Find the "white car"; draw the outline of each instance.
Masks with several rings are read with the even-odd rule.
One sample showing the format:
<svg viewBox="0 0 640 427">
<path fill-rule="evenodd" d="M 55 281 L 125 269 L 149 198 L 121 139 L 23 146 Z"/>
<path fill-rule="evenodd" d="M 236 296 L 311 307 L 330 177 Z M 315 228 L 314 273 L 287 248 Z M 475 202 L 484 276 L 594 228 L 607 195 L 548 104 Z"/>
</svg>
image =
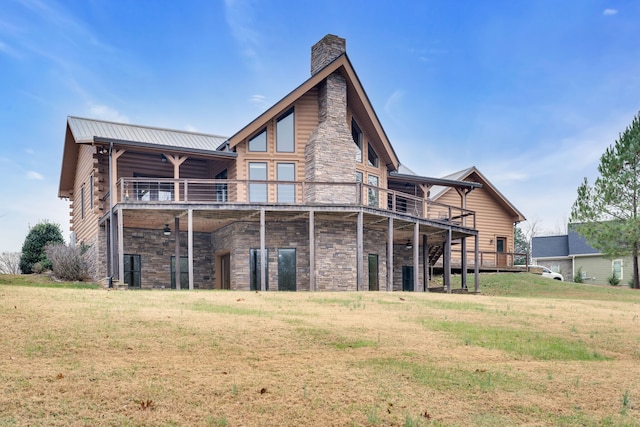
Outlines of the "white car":
<svg viewBox="0 0 640 427">
<path fill-rule="evenodd" d="M 530 265 L 532 266 L 529 266 L 530 271 L 537 273 L 541 270 L 541 275 L 544 277 L 550 278 L 555 280 L 564 281 L 564 278 L 562 274 L 554 272 L 548 268 L 543 266 L 534 265 Z"/>
</svg>

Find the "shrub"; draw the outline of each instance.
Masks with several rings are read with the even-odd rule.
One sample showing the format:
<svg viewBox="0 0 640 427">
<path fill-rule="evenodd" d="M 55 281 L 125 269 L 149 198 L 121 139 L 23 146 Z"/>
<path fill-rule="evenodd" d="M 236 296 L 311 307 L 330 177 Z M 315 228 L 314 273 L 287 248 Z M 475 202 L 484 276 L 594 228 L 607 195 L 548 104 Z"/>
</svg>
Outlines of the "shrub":
<svg viewBox="0 0 640 427">
<path fill-rule="evenodd" d="M 572 280 L 576 283 L 583 283 L 583 280 L 582 267 L 579 267 L 573 279 L 575 280 Z"/>
<path fill-rule="evenodd" d="M 80 281 L 91 280 L 94 270 L 94 258 L 90 256 L 87 252 L 90 247 L 86 246 L 80 247 L 74 247 L 58 244 L 60 245 L 50 245 L 46 247 L 47 258 L 51 260 L 53 273 L 56 278 L 67 281 Z"/>
<path fill-rule="evenodd" d="M 607 280 L 610 285 L 615 286 L 619 285 L 620 281 L 620 280 L 614 271 L 611 276 L 609 276 Z"/>
<path fill-rule="evenodd" d="M 52 268 L 51 262 L 46 257 L 45 249 L 46 245 L 62 244 L 64 241 L 59 225 L 50 223 L 46 220 L 37 224 L 29 230 L 22 247 L 22 255 L 20 259 L 20 270 L 25 274 L 29 274 L 35 272 L 33 268 L 36 263 L 40 263 L 39 269 L 41 273 Z"/>
</svg>

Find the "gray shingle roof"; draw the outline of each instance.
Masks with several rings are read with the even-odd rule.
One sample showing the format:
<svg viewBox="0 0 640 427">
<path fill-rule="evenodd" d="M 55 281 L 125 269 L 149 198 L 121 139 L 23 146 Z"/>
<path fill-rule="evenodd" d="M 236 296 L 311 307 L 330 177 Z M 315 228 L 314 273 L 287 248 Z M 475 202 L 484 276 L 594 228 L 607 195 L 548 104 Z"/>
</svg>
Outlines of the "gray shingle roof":
<svg viewBox="0 0 640 427">
<path fill-rule="evenodd" d="M 215 151 L 228 138 L 215 135 L 135 125 L 82 118 L 69 116 L 68 121 L 69 127 L 77 143 L 93 143 L 94 137 L 138 143 L 158 145 L 193 150 Z"/>
<path fill-rule="evenodd" d="M 569 253 L 572 255 L 598 254 L 601 252 L 588 244 L 585 238 L 581 235 L 577 233 L 571 224 L 569 227 L 568 237 Z"/>
<path fill-rule="evenodd" d="M 567 235 L 562 235 L 558 236 L 549 236 L 533 237 L 532 242 L 532 258 L 543 258 L 564 257 L 569 256 L 569 247 Z"/>
</svg>

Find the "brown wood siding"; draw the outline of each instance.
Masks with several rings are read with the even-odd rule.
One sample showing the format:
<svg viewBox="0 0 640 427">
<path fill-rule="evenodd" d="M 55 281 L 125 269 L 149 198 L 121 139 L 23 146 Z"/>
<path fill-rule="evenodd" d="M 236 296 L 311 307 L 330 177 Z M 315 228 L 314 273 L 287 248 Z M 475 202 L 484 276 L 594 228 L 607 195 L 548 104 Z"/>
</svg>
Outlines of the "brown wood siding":
<svg viewBox="0 0 640 427">
<path fill-rule="evenodd" d="M 513 252 L 514 243 L 513 234 L 513 228 L 515 219 L 507 214 L 503 207 L 483 188 L 479 188 L 474 190 L 467 195 L 467 200 L 466 209 L 475 211 L 476 215 L 476 227 L 478 231 L 479 243 L 479 247 L 480 251 L 494 252 L 496 248 L 496 237 L 503 237 L 507 238 L 505 252 Z M 437 200 L 440 203 L 461 207 L 461 197 L 454 189 L 450 189 Z M 469 239 L 470 243 L 469 250 L 472 250 L 474 244 L 473 239 Z M 469 223 L 467 226 L 471 227 L 474 225 Z"/>
<path fill-rule="evenodd" d="M 98 220 L 102 215 L 100 199 L 103 193 L 100 189 L 103 188 L 104 183 L 97 179 L 98 171 L 98 159 L 95 153 L 95 147 L 84 145 L 79 146 L 78 162 L 75 175 L 73 193 L 70 198 L 71 206 L 71 231 L 76 233 L 76 241 L 81 242 L 86 242 L 92 239 L 99 231 L 98 224 Z M 84 218 L 82 217 L 81 194 L 84 186 Z M 91 187 L 90 189 L 91 176 L 93 176 L 93 199 L 91 199 Z"/>
</svg>

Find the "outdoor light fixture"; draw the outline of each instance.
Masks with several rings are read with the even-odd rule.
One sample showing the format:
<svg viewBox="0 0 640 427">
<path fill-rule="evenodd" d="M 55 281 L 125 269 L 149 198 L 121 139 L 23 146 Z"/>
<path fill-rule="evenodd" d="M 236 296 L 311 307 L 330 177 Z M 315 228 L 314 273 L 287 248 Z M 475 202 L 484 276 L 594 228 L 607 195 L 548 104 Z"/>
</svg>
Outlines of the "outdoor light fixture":
<svg viewBox="0 0 640 427">
<path fill-rule="evenodd" d="M 171 230 L 169 226 L 169 224 L 166 224 L 163 230 L 163 234 L 166 236 L 169 236 L 171 234 Z"/>
<path fill-rule="evenodd" d="M 409 238 L 405 246 L 407 250 L 408 249 L 412 249 L 413 246 L 410 239 Z"/>
<path fill-rule="evenodd" d="M 108 150 L 104 147 L 102 146 L 98 148 L 98 153 L 102 155 L 104 155 L 108 153 Z"/>
</svg>

